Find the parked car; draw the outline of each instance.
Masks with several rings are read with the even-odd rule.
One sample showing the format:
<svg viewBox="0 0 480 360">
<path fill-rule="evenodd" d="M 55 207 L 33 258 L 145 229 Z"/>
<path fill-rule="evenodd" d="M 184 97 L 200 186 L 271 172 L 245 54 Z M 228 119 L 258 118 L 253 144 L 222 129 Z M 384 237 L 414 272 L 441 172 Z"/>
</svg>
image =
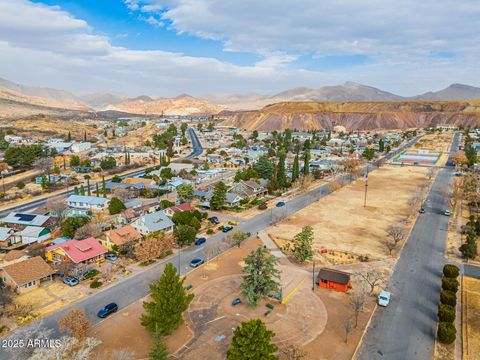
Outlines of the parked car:
<svg viewBox="0 0 480 360">
<path fill-rule="evenodd" d="M 233 228 L 233 226 L 229 225 L 227 226 L 225 226 L 222 231 L 225 233 L 231 231 Z"/>
<path fill-rule="evenodd" d="M 285 202 L 281 201 L 280 201 L 276 203 L 276 207 L 281 207 L 285 206 Z"/>
<path fill-rule="evenodd" d="M 261 210 L 266 210 L 268 207 L 266 203 L 264 203 L 259 205 L 258 204 L 258 209 Z"/>
<path fill-rule="evenodd" d="M 455 173 L 455 176 L 460 177 L 464 175 L 461 173 Z"/>
<path fill-rule="evenodd" d="M 451 214 L 450 209 L 449 211 L 448 209 L 444 211 L 444 215 L 446 216 L 450 216 Z"/>
<path fill-rule="evenodd" d="M 98 311 L 97 316 L 101 318 L 105 318 L 111 314 L 117 311 L 118 311 L 118 305 L 115 303 L 110 303 L 103 308 Z"/>
<path fill-rule="evenodd" d="M 232 306 L 235 306 L 241 303 L 241 299 L 239 298 L 235 298 L 232 302 Z"/>
<path fill-rule="evenodd" d="M 423 208 L 424 207 L 420 208 L 419 212 L 421 213 L 425 213 L 425 209 Z"/>
<path fill-rule="evenodd" d="M 195 240 L 195 245 L 200 245 L 206 242 L 206 238 L 205 237 L 201 237 Z"/>
<path fill-rule="evenodd" d="M 391 297 L 391 293 L 386 291 L 381 291 L 381 292 L 378 297 L 378 305 L 385 307 L 388 305 Z"/>
<path fill-rule="evenodd" d="M 193 259 L 190 263 L 190 267 L 195 268 L 203 264 L 204 264 L 204 260 L 200 258 L 197 258 Z"/>
<path fill-rule="evenodd" d="M 64 283 L 72 287 L 77 285 L 79 284 L 79 280 L 73 277 L 68 277 L 64 279 L 63 278 L 63 283 Z"/>
<path fill-rule="evenodd" d="M 218 218 L 219 217 L 214 216 L 207 219 L 213 224 L 219 224 L 220 222 Z"/>
<path fill-rule="evenodd" d="M 107 253 L 105 256 L 106 260 L 114 261 L 118 259 L 118 256 L 116 254 L 112 253 Z"/>
</svg>

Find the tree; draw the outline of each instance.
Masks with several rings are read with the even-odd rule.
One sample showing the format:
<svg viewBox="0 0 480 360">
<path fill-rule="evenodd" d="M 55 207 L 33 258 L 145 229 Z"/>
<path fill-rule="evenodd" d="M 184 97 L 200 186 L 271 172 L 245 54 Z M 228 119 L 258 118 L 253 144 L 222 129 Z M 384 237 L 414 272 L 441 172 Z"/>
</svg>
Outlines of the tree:
<svg viewBox="0 0 480 360">
<path fill-rule="evenodd" d="M 349 317 L 344 319 L 343 325 L 345 333 L 345 342 L 347 345 L 348 341 L 348 337 L 349 333 L 353 330 L 353 322 L 351 317 Z"/>
<path fill-rule="evenodd" d="M 466 155 L 464 151 L 458 150 L 460 151 L 455 152 L 455 153 L 452 157 L 452 161 L 456 166 L 460 166 L 468 164 L 468 160 Z"/>
<path fill-rule="evenodd" d="M 273 166 L 272 162 L 267 156 L 263 155 L 261 155 L 258 159 L 254 166 L 254 170 L 258 173 L 261 178 L 266 179 L 271 179 L 273 174 Z"/>
<path fill-rule="evenodd" d="M 66 237 L 73 238 L 77 229 L 88 223 L 91 220 L 87 217 L 70 217 L 63 221 L 61 225 L 62 235 Z"/>
<path fill-rule="evenodd" d="M 304 175 L 308 175 L 309 174 L 310 156 L 310 141 L 308 138 L 304 143 L 304 164 L 303 173 Z"/>
<path fill-rule="evenodd" d="M 277 346 L 271 343 L 272 338 L 276 335 L 273 331 L 267 329 L 264 323 L 259 319 L 254 319 L 247 322 L 243 322 L 235 330 L 230 347 L 227 352 L 227 360 L 239 360 L 252 359 L 273 360 L 278 358 L 274 354 L 277 350 Z"/>
<path fill-rule="evenodd" d="M 381 139 L 380 139 L 378 144 L 379 146 L 379 152 L 384 152 L 385 146 L 384 141 Z"/>
<path fill-rule="evenodd" d="M 387 234 L 395 245 L 395 247 L 403 240 L 404 240 L 407 234 L 407 230 L 406 227 L 400 224 L 396 224 L 389 226 L 386 231 Z"/>
<path fill-rule="evenodd" d="M 442 277 L 442 290 L 448 290 L 456 293 L 458 291 L 459 283 L 457 279 L 453 278 L 448 278 L 444 277 L 443 279 Z"/>
<path fill-rule="evenodd" d="M 445 304 L 439 304 L 438 313 L 438 317 L 440 322 L 448 322 L 452 323 L 454 322 L 456 317 L 455 308 L 452 306 Z"/>
<path fill-rule="evenodd" d="M 121 200 L 116 197 L 112 197 L 110 200 L 108 208 L 110 215 L 114 215 L 117 214 L 126 209 L 125 205 L 124 204 Z"/>
<path fill-rule="evenodd" d="M 102 229 L 102 225 L 100 224 L 94 224 L 90 222 L 80 227 L 75 231 L 74 238 L 82 240 L 91 237 L 97 237 L 101 236 L 103 232 Z"/>
<path fill-rule="evenodd" d="M 224 182 L 222 181 L 218 181 L 220 182 L 216 183 L 214 188 L 213 195 L 210 200 L 210 208 L 213 210 L 220 210 L 224 207 L 226 200 L 227 188 Z"/>
<path fill-rule="evenodd" d="M 244 259 L 245 263 L 243 271 L 246 275 L 243 276 L 243 281 L 241 287 L 249 305 L 256 306 L 259 298 L 281 292 L 279 283 L 280 273 L 276 268 L 279 259 L 272 255 L 268 249 L 264 247 L 260 247 L 253 251 Z"/>
<path fill-rule="evenodd" d="M 361 311 L 363 310 L 366 299 L 366 294 L 365 290 L 362 288 L 357 290 L 350 294 L 349 301 L 352 307 L 354 313 L 355 321 L 355 328 L 357 328 L 358 324 L 358 318 Z"/>
<path fill-rule="evenodd" d="M 88 331 L 91 326 L 91 324 L 86 314 L 83 309 L 77 308 L 73 308 L 59 319 L 58 323 L 60 330 L 78 339 L 81 339 L 85 337 Z"/>
<path fill-rule="evenodd" d="M 292 182 L 294 182 L 299 176 L 300 171 L 299 164 L 299 156 L 298 151 L 295 156 L 292 171 Z"/>
<path fill-rule="evenodd" d="M 279 350 L 282 355 L 281 359 L 288 360 L 301 360 L 306 358 L 308 353 L 304 351 L 296 345 L 289 345 Z"/>
<path fill-rule="evenodd" d="M 440 342 L 447 344 L 450 344 L 454 342 L 456 337 L 456 329 L 454 324 L 453 323 L 445 322 L 440 322 L 438 328 L 437 332 L 437 336 Z"/>
<path fill-rule="evenodd" d="M 253 130 L 251 137 L 252 140 L 256 141 L 258 138 L 259 134 L 257 130 Z"/>
<path fill-rule="evenodd" d="M 68 131 L 67 138 L 67 142 L 70 142 L 72 140 L 71 133 L 72 132 Z"/>
<path fill-rule="evenodd" d="M 12 303 L 13 303 L 14 296 L 14 292 L 12 288 L 4 283 L 2 278 L 0 278 L 0 303 L 4 311 L 6 307 Z M 3 315 L 3 311 L 2 314 L 0 315 Z"/>
<path fill-rule="evenodd" d="M 440 294 L 440 301 L 442 304 L 446 304 L 454 307 L 455 305 L 456 307 L 456 293 L 448 290 L 442 290 Z"/>
<path fill-rule="evenodd" d="M 370 269 L 365 273 L 360 272 L 356 274 L 361 277 L 364 281 L 366 283 L 370 286 L 369 295 L 372 295 L 375 290 L 376 287 L 380 286 L 380 284 L 384 281 L 384 277 L 382 273 L 374 269 Z"/>
<path fill-rule="evenodd" d="M 177 191 L 178 197 L 182 200 L 184 201 L 193 199 L 194 195 L 194 189 L 192 185 L 187 183 L 182 183 L 182 184 L 178 186 Z"/>
<path fill-rule="evenodd" d="M 70 161 L 70 166 L 71 168 L 75 167 L 80 166 L 81 160 L 80 162 L 80 157 L 76 155 L 72 155 L 74 156 L 71 156 Z"/>
<path fill-rule="evenodd" d="M 197 231 L 195 228 L 189 225 L 180 225 L 176 226 L 173 232 L 174 237 L 177 243 L 181 246 L 192 244 L 195 240 L 196 235 Z"/>
<path fill-rule="evenodd" d="M 395 242 L 390 239 L 384 239 L 382 242 L 386 248 L 389 254 L 390 256 L 395 248 L 396 248 L 397 244 Z"/>
<path fill-rule="evenodd" d="M 110 156 L 105 158 L 100 162 L 100 166 L 102 170 L 107 170 L 112 169 L 116 167 L 116 159 Z"/>
<path fill-rule="evenodd" d="M 180 129 L 181 127 L 182 136 L 185 136 L 186 131 L 188 128 L 188 124 L 186 123 L 182 123 Z"/>
<path fill-rule="evenodd" d="M 151 350 L 149 354 L 149 360 L 168 360 L 168 351 L 162 335 L 157 332 L 154 335 L 154 342 Z"/>
<path fill-rule="evenodd" d="M 143 326 L 152 333 L 156 333 L 160 335 L 169 335 L 183 323 L 183 319 L 182 314 L 188 307 L 194 296 L 193 294 L 188 294 L 183 285 L 185 278 L 181 279 L 177 273 L 175 268 L 171 263 L 167 263 L 163 273 L 158 282 L 149 286 L 150 288 L 152 301 L 142 303 L 146 313 L 142 315 L 140 319 Z"/>
<path fill-rule="evenodd" d="M 362 154 L 363 157 L 368 160 L 372 160 L 375 154 L 375 152 L 373 148 L 366 148 Z"/>
<path fill-rule="evenodd" d="M 350 156 L 345 159 L 342 163 L 344 170 L 349 175 L 351 182 L 358 174 L 358 170 L 360 165 L 360 161 L 354 157 Z"/>
<path fill-rule="evenodd" d="M 456 266 L 452 264 L 445 264 L 443 268 L 443 275 L 448 278 L 457 278 L 459 275 L 459 268 Z"/>
<path fill-rule="evenodd" d="M 64 216 L 64 212 L 66 211 L 68 207 L 65 201 L 59 199 L 49 198 L 46 203 L 46 207 L 50 215 L 54 216 L 61 222 Z"/>
<path fill-rule="evenodd" d="M 48 158 L 46 157 L 44 158 L 40 158 L 36 160 L 35 161 L 33 164 L 34 167 L 41 170 L 44 174 L 50 172 L 53 166 L 53 162 L 52 158 Z"/>
<path fill-rule="evenodd" d="M 129 190 L 126 189 L 121 186 L 115 186 L 112 191 L 113 197 L 117 198 L 123 203 L 124 203 L 130 199 L 130 194 Z M 98 188 L 98 184 L 97 182 L 97 186 Z"/>
<path fill-rule="evenodd" d="M 277 168 L 277 180 L 280 187 L 283 188 L 287 187 L 288 183 L 287 182 L 285 164 L 286 157 L 286 153 L 284 149 L 280 149 L 279 154 L 279 158 Z"/>
<path fill-rule="evenodd" d="M 291 247 L 292 253 L 294 257 L 298 262 L 302 263 L 313 258 L 313 253 L 312 246 L 314 238 L 313 228 L 310 226 L 306 226 L 297 234 L 296 234 L 293 240 L 293 244 Z"/>
<path fill-rule="evenodd" d="M 233 247 L 234 246 L 240 247 L 241 243 L 247 239 L 248 238 L 248 234 L 243 231 L 238 230 L 232 233 L 228 238 L 229 243 L 231 243 Z"/>
<path fill-rule="evenodd" d="M 161 231 L 159 232 L 155 232 L 142 239 L 142 240 L 134 244 L 133 252 L 137 260 L 141 262 L 148 262 L 155 259 L 160 257 L 165 252 L 172 249 L 173 243 L 171 236 L 167 236 Z"/>
</svg>

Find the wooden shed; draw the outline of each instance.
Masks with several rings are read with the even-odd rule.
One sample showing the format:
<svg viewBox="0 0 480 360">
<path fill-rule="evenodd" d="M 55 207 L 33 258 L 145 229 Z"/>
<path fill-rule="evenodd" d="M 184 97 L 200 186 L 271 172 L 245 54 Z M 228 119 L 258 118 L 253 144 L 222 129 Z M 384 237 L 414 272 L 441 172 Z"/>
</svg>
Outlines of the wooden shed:
<svg viewBox="0 0 480 360">
<path fill-rule="evenodd" d="M 349 273 L 334 269 L 322 268 L 319 272 L 317 278 L 317 284 L 321 287 L 331 289 L 338 291 L 345 292 L 351 287 L 351 278 Z"/>
</svg>

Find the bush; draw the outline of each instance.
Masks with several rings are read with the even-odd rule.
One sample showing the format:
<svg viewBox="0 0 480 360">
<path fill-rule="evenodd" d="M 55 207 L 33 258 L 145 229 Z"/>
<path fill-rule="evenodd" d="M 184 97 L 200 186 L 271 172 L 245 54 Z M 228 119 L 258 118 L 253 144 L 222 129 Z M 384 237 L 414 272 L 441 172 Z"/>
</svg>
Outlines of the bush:
<svg viewBox="0 0 480 360">
<path fill-rule="evenodd" d="M 210 235 L 214 233 L 214 230 L 212 229 L 208 229 L 206 232 L 207 235 Z"/>
<path fill-rule="evenodd" d="M 457 293 L 459 285 L 459 282 L 454 278 L 449 278 L 445 277 L 443 278 L 442 279 L 442 290 L 446 290 L 451 291 L 455 293 Z"/>
<path fill-rule="evenodd" d="M 456 337 L 456 330 L 455 326 L 451 323 L 447 322 L 440 322 L 438 327 L 437 336 L 440 342 L 447 344 L 450 344 L 454 342 Z"/>
<path fill-rule="evenodd" d="M 90 288 L 94 289 L 97 288 L 101 287 L 103 283 L 102 282 L 98 280 L 94 280 L 90 285 Z"/>
<path fill-rule="evenodd" d="M 452 306 L 452 307 L 456 306 L 456 295 L 454 292 L 446 290 L 442 290 L 440 296 L 440 300 L 442 304 L 446 304 Z"/>
<path fill-rule="evenodd" d="M 83 277 L 86 281 L 87 280 L 92 278 L 96 275 L 100 273 L 99 272 L 97 269 L 92 269 L 92 270 L 86 273 Z"/>
<path fill-rule="evenodd" d="M 444 322 L 453 323 L 455 320 L 456 315 L 455 310 L 455 308 L 449 305 L 443 304 L 439 304 L 438 315 L 440 322 Z"/>
<path fill-rule="evenodd" d="M 23 189 L 25 187 L 25 183 L 23 181 L 19 181 L 16 183 L 16 187 L 19 189 Z"/>
<path fill-rule="evenodd" d="M 459 274 L 459 269 L 457 266 L 450 264 L 446 264 L 443 269 L 443 273 L 445 277 L 450 278 L 457 278 Z"/>
</svg>

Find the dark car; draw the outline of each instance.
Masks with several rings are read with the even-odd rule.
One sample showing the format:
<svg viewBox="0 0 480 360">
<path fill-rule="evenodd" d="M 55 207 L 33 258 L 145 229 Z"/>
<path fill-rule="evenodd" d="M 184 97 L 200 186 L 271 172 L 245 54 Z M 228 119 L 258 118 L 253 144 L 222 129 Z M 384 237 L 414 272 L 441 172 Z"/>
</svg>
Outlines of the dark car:
<svg viewBox="0 0 480 360">
<path fill-rule="evenodd" d="M 281 201 L 276 203 L 276 207 L 281 207 L 285 206 L 285 202 Z"/>
<path fill-rule="evenodd" d="M 235 298 L 232 302 L 232 306 L 235 306 L 241 303 L 241 299 L 239 298 Z"/>
<path fill-rule="evenodd" d="M 200 258 L 197 258 L 193 259 L 190 263 L 190 267 L 195 268 L 203 264 L 204 264 L 204 260 Z"/>
<path fill-rule="evenodd" d="M 200 245 L 206 242 L 206 238 L 205 237 L 201 237 L 195 240 L 195 245 Z"/>
<path fill-rule="evenodd" d="M 219 217 L 214 216 L 207 219 L 213 224 L 219 224 L 220 222 L 218 218 Z"/>
<path fill-rule="evenodd" d="M 222 231 L 225 233 L 231 231 L 233 228 L 233 226 L 227 225 L 229 226 L 225 226 Z"/>
<path fill-rule="evenodd" d="M 115 303 L 110 303 L 103 308 L 98 311 L 97 316 L 101 318 L 105 318 L 111 314 L 117 311 L 118 311 L 118 305 Z"/>
<path fill-rule="evenodd" d="M 418 211 L 421 213 L 425 213 L 425 209 L 423 207 Z"/>
</svg>

